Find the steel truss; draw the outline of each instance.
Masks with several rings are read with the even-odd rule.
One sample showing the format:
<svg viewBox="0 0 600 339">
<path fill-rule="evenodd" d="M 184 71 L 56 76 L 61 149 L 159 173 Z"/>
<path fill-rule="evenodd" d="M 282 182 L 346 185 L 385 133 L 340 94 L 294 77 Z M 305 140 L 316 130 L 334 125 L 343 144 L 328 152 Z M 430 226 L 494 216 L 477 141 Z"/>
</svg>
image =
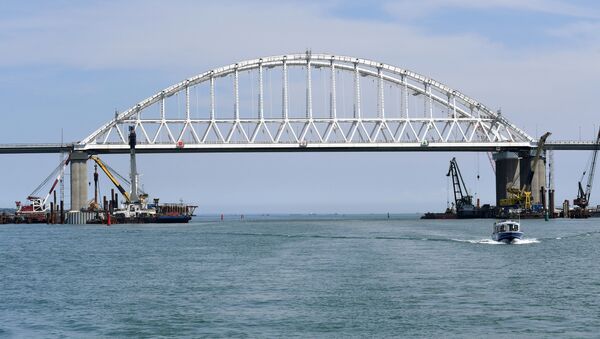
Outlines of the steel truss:
<svg viewBox="0 0 600 339">
<path fill-rule="evenodd" d="M 166 88 L 116 116 L 78 144 L 76 149 L 105 150 L 127 148 L 126 126 L 135 126 L 138 136 L 138 149 L 242 149 L 250 147 L 254 149 L 301 148 L 363 148 L 367 147 L 422 148 L 451 147 L 455 148 L 491 145 L 502 147 L 520 147 L 532 145 L 536 142 L 523 131 L 495 112 L 469 97 L 434 80 L 404 69 L 364 59 L 308 53 L 268 57 L 240 62 L 203 73 Z M 272 87 L 273 81 L 265 76 L 266 71 L 272 74 L 275 69 L 280 76 L 277 91 L 282 94 L 277 103 L 281 109 L 279 116 L 266 116 L 265 109 L 266 80 Z M 251 100 L 257 103 L 250 112 L 240 109 L 240 74 L 252 73 Z M 232 79 L 229 109 L 218 109 L 214 99 L 217 95 L 216 80 L 228 77 Z M 207 117 L 199 118 L 190 112 L 193 101 L 190 91 L 201 84 L 208 88 L 206 106 L 197 105 L 194 110 L 205 112 Z M 344 109 L 345 105 L 340 105 L 340 83 L 351 78 L 352 109 Z M 178 110 L 168 111 L 164 100 L 184 94 L 185 105 Z M 304 73 L 304 78 L 300 85 L 297 81 L 291 87 L 289 75 L 292 68 Z M 317 71 L 328 80 L 318 94 L 313 79 Z M 312 102 L 315 93 L 327 99 L 326 113 Z M 303 102 L 302 113 L 290 105 L 290 99 Z M 386 94 L 393 94 L 396 105 L 388 105 Z M 152 109 L 159 111 L 158 116 L 152 117 L 145 113 Z"/>
</svg>

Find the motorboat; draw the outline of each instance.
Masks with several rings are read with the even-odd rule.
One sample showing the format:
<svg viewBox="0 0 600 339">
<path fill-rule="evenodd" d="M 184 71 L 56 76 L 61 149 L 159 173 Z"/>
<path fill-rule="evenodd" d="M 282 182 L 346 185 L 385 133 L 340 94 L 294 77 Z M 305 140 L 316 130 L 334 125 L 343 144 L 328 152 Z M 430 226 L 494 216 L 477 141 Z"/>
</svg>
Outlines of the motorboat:
<svg viewBox="0 0 600 339">
<path fill-rule="evenodd" d="M 515 240 L 519 239 L 519 240 L 523 237 L 523 233 L 520 228 L 520 222 L 513 220 L 504 220 L 500 221 L 497 221 L 494 225 L 492 236 L 492 239 L 495 241 L 507 243 L 511 243 Z"/>
</svg>

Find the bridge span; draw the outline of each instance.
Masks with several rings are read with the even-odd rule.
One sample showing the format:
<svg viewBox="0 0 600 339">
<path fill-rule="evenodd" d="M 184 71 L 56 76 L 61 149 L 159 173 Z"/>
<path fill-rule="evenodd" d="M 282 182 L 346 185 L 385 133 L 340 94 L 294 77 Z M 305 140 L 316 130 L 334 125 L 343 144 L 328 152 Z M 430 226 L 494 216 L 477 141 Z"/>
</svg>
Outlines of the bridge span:
<svg viewBox="0 0 600 339">
<path fill-rule="evenodd" d="M 430 78 L 399 67 L 360 58 L 306 52 L 241 61 L 193 76 L 160 91 L 122 112 L 115 113 L 113 118 L 81 141 L 67 144 L 15 144 L 0 145 L 0 154 L 72 152 L 71 171 L 78 172 L 71 176 L 72 210 L 84 207 L 72 201 L 87 201 L 87 160 L 90 154 L 129 153 L 127 130 L 132 126 L 138 137 L 136 149 L 138 153 L 247 152 L 352 152 L 363 151 L 426 152 L 431 151 L 454 152 L 492 152 L 500 155 L 496 161 L 509 162 L 510 166 L 499 166 L 497 173 L 497 190 L 503 191 L 516 174 L 517 168 L 524 174 L 531 170 L 529 160 L 516 167 L 514 160 L 531 158 L 531 150 L 537 147 L 538 141 L 510 122 L 501 112 L 492 110 L 461 92 Z M 592 141 L 547 141 L 545 148 L 556 150 L 593 150 L 597 145 Z M 545 185 L 545 164 L 541 162 L 541 170 L 534 170 L 540 175 L 538 187 Z"/>
<path fill-rule="evenodd" d="M 537 142 L 523 143 L 519 145 L 512 144 L 508 146 L 502 143 L 483 143 L 457 147 L 453 144 L 448 143 L 414 144 L 375 143 L 365 144 L 346 143 L 342 144 L 281 144 L 271 145 L 233 144 L 215 144 L 174 146 L 168 145 L 138 145 L 135 150 L 139 153 L 151 154 L 174 153 L 242 153 L 247 152 L 251 153 L 270 152 L 361 152 L 365 151 L 380 152 L 423 152 L 427 151 L 442 152 L 481 152 L 522 151 L 537 148 Z M 104 146 L 98 147 L 93 146 L 83 147 L 77 143 L 69 143 L 65 144 L 0 144 L 0 154 L 32 154 L 82 152 L 93 154 L 129 154 L 129 148 L 124 145 L 113 145 L 109 147 Z M 548 150 L 565 151 L 593 151 L 597 146 L 593 140 L 577 141 L 555 141 L 546 141 L 544 148 Z"/>
</svg>

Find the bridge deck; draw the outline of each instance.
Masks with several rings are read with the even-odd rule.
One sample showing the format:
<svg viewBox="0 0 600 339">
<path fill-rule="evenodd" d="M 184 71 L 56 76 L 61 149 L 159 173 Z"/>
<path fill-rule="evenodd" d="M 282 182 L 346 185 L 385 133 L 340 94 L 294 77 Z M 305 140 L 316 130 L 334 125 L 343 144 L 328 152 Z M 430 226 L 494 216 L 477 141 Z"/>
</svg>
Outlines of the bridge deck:
<svg viewBox="0 0 600 339">
<path fill-rule="evenodd" d="M 517 150 L 535 147 L 535 144 L 523 143 L 513 143 L 509 145 L 501 143 L 474 143 L 468 144 L 432 143 L 425 146 L 417 143 L 372 143 L 368 144 L 354 143 L 304 144 L 261 144 L 232 143 L 228 144 L 212 144 L 194 145 L 179 147 L 175 145 L 164 144 L 158 145 L 138 144 L 136 151 L 140 153 L 192 153 L 247 152 L 361 152 L 365 151 L 422 152 L 430 151 L 443 152 L 494 152 L 502 150 Z M 98 154 L 120 154 L 129 152 L 129 147 L 125 145 L 89 145 L 85 146 L 72 143 L 65 144 L 0 144 L 0 154 L 35 154 L 69 152 L 75 150 Z M 559 151 L 576 150 L 584 151 L 591 150 L 597 147 L 594 141 L 551 141 L 546 143 L 545 148 Z"/>
<path fill-rule="evenodd" d="M 74 144 L 69 144 L 0 144 L 0 154 L 25 154 L 32 153 L 36 154 L 51 153 L 55 153 L 68 152 L 74 149 Z"/>
</svg>

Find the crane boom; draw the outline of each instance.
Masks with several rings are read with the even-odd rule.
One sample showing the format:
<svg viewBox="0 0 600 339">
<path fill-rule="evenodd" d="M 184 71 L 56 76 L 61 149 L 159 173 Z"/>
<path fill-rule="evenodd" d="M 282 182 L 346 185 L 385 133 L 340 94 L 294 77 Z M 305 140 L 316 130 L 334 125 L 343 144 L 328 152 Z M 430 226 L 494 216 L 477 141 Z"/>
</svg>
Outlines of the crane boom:
<svg viewBox="0 0 600 339">
<path fill-rule="evenodd" d="M 592 161 L 587 183 L 586 188 L 586 197 L 588 201 L 589 201 L 591 193 L 591 190 L 593 183 L 595 171 L 595 166 L 597 159 L 598 151 L 600 144 L 600 129 L 596 140 L 596 146 L 593 152 Z"/>
<path fill-rule="evenodd" d="M 57 177 L 55 179 L 49 191 L 44 200 L 43 204 L 45 204 L 50 196 L 50 195 L 54 190 L 57 184 L 62 180 L 62 176 L 64 175 L 64 170 L 69 163 L 71 158 L 71 155 L 69 154 L 59 167 L 60 167 L 59 173 Z"/>
<path fill-rule="evenodd" d="M 109 179 L 126 199 L 127 203 L 131 203 L 131 199 L 129 194 L 122 186 L 112 173 L 111 173 L 107 167 L 98 156 L 94 155 L 93 155 L 89 158 L 93 160 L 94 160 L 98 166 L 102 169 Z"/>
<path fill-rule="evenodd" d="M 595 166 L 597 159 L 598 151 L 600 147 L 600 128 L 595 143 L 596 147 L 592 152 L 592 158 L 590 166 L 586 186 L 584 191 L 581 181 L 583 178 L 578 182 L 578 196 L 574 201 L 574 205 L 584 208 L 588 206 L 595 173 Z M 585 170 L 583 175 L 585 175 Z"/>
<path fill-rule="evenodd" d="M 454 157 L 450 162 L 449 169 L 447 175 L 452 177 L 454 195 L 457 212 L 466 208 L 472 208 L 472 196 L 469 194 L 457 162 Z"/>
</svg>

